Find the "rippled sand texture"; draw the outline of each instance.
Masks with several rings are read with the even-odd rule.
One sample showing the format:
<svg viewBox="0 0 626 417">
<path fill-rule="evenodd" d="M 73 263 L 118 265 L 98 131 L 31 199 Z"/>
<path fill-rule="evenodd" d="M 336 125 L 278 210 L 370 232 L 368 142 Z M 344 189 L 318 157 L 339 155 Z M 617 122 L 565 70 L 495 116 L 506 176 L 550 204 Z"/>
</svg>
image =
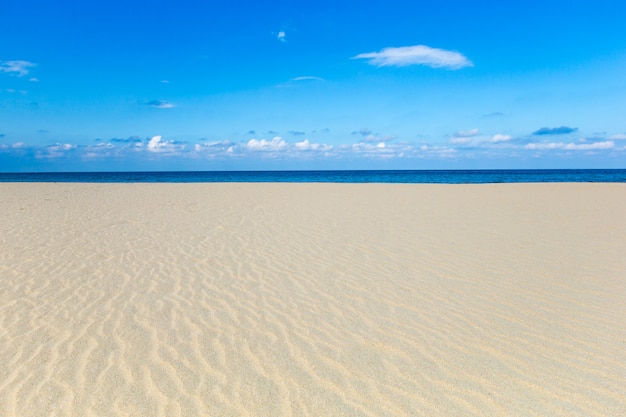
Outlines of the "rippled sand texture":
<svg viewBox="0 0 626 417">
<path fill-rule="evenodd" d="M 493 416 L 626 416 L 626 184 L 395 185 L 347 184 L 10 184 L 0 183 L 0 416 Z"/>
</svg>

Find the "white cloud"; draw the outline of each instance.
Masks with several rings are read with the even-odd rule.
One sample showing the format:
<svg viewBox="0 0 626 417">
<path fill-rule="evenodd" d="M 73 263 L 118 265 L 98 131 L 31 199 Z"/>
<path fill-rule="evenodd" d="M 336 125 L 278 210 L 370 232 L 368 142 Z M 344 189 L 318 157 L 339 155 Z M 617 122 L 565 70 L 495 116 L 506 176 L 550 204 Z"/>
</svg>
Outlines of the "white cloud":
<svg viewBox="0 0 626 417">
<path fill-rule="evenodd" d="M 295 143 L 295 148 L 299 150 L 307 150 L 311 149 L 312 144 L 310 143 L 308 139 L 305 140 L 300 142 Z"/>
<path fill-rule="evenodd" d="M 354 57 L 356 59 L 368 59 L 370 65 L 374 65 L 379 67 L 386 66 L 396 66 L 423 65 L 436 68 L 458 69 L 473 66 L 473 63 L 463 55 L 458 52 L 429 47 L 424 45 L 414 45 L 416 46 L 398 47 L 392 47 L 386 48 L 378 52 L 362 53 Z"/>
<path fill-rule="evenodd" d="M 156 151 L 161 147 L 163 146 L 164 142 L 162 142 L 162 136 L 154 136 L 149 141 L 147 146 L 148 150 L 152 151 Z"/>
<path fill-rule="evenodd" d="M 371 143 L 365 142 L 341 145 L 338 147 L 339 155 L 347 157 L 363 157 L 377 159 L 404 158 L 407 153 L 413 152 L 413 147 L 406 144 L 394 144 L 386 142 Z"/>
<path fill-rule="evenodd" d="M 582 144 L 568 143 L 564 149 L 569 150 L 593 150 L 606 149 L 610 149 L 614 147 L 614 141 L 605 141 L 603 142 L 598 142 L 587 144 Z"/>
<path fill-rule="evenodd" d="M 503 134 L 495 134 L 492 138 L 492 142 L 498 143 L 499 142 L 505 142 L 510 140 L 513 138 L 509 135 Z"/>
<path fill-rule="evenodd" d="M 81 150 L 81 157 L 87 159 L 105 158 L 119 153 L 119 149 L 112 143 L 108 142 L 102 142 L 95 145 L 91 145 L 83 146 Z"/>
<path fill-rule="evenodd" d="M 39 79 L 35 77 L 32 77 L 28 80 L 31 82 L 39 82 Z"/>
<path fill-rule="evenodd" d="M 146 146 L 147 150 L 151 152 L 160 153 L 174 152 L 183 150 L 186 146 L 184 144 L 180 144 L 173 141 L 163 140 L 162 136 L 158 135 L 151 138 Z"/>
<path fill-rule="evenodd" d="M 224 152 L 234 152 L 235 146 L 230 140 L 222 140 L 224 141 L 219 141 L 200 143 L 194 145 L 194 151 L 212 154 L 218 154 Z"/>
<path fill-rule="evenodd" d="M 365 152 L 378 151 L 382 149 L 376 145 L 368 143 L 361 142 L 359 143 L 354 143 L 350 145 L 344 145 L 341 147 L 345 149 L 348 148 L 348 147 L 354 151 L 359 152 Z"/>
<path fill-rule="evenodd" d="M 563 143 L 530 143 L 524 146 L 526 149 L 535 150 L 546 150 L 557 149 L 561 149 L 566 145 Z"/>
<path fill-rule="evenodd" d="M 626 134 L 616 134 L 609 137 L 610 140 L 626 140 Z"/>
<path fill-rule="evenodd" d="M 287 146 L 287 144 L 281 137 L 277 136 L 270 141 L 263 139 L 259 140 L 255 139 L 250 139 L 246 145 L 247 149 L 252 150 L 268 150 L 273 151 L 285 149 Z"/>
<path fill-rule="evenodd" d="M 315 143 L 311 143 L 307 138 L 306 140 L 299 142 L 295 143 L 294 146 L 297 150 L 304 151 L 321 151 L 326 152 L 332 150 L 333 146 L 331 145 Z"/>
<path fill-rule="evenodd" d="M 35 158 L 49 158 L 47 159 L 61 158 L 67 155 L 68 152 L 78 148 L 76 145 L 69 144 L 55 143 L 55 144 L 43 147 L 37 150 L 35 154 Z"/>
<path fill-rule="evenodd" d="M 473 128 L 475 129 L 463 130 L 462 130 L 455 132 L 453 136 L 457 138 L 467 138 L 476 136 L 479 132 L 479 128 Z"/>
<path fill-rule="evenodd" d="M 286 42 L 286 32 L 284 31 L 279 31 L 277 35 L 277 39 L 282 42 Z"/>
<path fill-rule="evenodd" d="M 574 143 L 565 143 L 561 142 L 545 143 L 532 143 L 525 145 L 525 149 L 536 150 L 552 150 L 556 149 L 571 150 L 597 150 L 610 149 L 614 148 L 614 141 L 603 141 L 605 142 L 585 143 L 580 144 Z"/>
<path fill-rule="evenodd" d="M 13 61 L 0 61 L 0 72 L 8 73 L 12 75 L 16 75 L 20 77 L 27 75 L 29 72 L 28 68 L 36 66 L 36 64 L 27 61 L 19 60 Z"/>
</svg>

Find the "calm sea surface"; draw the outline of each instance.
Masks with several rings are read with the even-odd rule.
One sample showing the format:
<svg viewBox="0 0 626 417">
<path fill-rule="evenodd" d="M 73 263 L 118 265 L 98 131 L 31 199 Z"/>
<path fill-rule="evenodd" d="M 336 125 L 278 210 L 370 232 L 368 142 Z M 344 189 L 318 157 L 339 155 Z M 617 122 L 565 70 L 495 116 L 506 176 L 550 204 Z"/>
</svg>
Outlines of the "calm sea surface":
<svg viewBox="0 0 626 417">
<path fill-rule="evenodd" d="M 414 170 L 336 171 L 249 171 L 165 172 L 83 172 L 61 173 L 0 173 L 0 182 L 70 182 L 115 183 L 145 182 L 151 183 L 234 182 L 296 182 L 300 183 L 319 182 L 344 183 L 441 183 L 450 184 L 473 183 L 558 182 L 626 182 L 626 169 L 592 170 Z"/>
</svg>

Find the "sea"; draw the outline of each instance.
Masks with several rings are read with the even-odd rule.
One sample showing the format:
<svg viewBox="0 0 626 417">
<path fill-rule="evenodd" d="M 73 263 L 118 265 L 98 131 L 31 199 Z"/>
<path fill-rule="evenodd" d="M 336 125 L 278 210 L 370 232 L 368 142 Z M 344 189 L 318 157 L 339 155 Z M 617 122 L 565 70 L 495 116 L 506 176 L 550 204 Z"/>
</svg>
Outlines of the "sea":
<svg viewBox="0 0 626 417">
<path fill-rule="evenodd" d="M 621 183 L 626 182 L 626 169 L 543 169 L 541 170 L 355 170 L 293 171 L 206 171 L 124 172 L 78 172 L 28 173 L 0 173 L 0 182 L 41 182 L 90 183 L 197 183 L 230 182 L 322 183 L 417 183 L 458 184 L 503 183 L 588 182 Z"/>
</svg>

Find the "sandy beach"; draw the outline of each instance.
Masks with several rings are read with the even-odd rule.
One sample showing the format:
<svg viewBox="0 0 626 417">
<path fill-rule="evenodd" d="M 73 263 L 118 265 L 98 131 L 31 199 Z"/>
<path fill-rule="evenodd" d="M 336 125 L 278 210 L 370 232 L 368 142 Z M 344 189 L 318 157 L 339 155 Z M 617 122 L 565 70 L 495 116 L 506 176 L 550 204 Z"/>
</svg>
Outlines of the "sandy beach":
<svg viewBox="0 0 626 417">
<path fill-rule="evenodd" d="M 495 184 L 473 185 L 370 184 L 132 184 L 0 183 L 0 417 L 90 416 L 626 416 L 626 184 Z"/>
</svg>

